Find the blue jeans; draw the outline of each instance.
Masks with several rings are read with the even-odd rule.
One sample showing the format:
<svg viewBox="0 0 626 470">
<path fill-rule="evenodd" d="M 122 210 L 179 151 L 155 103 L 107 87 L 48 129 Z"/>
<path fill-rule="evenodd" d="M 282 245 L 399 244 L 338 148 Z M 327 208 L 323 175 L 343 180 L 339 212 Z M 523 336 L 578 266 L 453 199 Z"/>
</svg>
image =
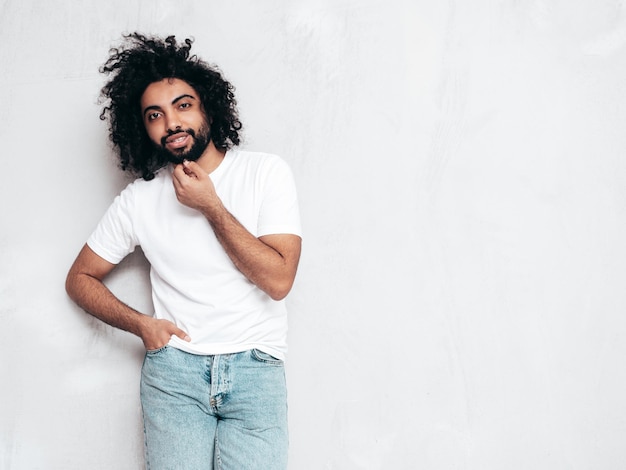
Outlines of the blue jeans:
<svg viewBox="0 0 626 470">
<path fill-rule="evenodd" d="M 141 400 L 143 411 L 146 451 L 146 467 L 151 470 L 246 470 L 285 470 L 287 466 L 288 433 L 287 428 L 287 396 L 283 362 L 257 350 L 232 354 L 209 356 L 193 355 L 169 346 L 157 350 L 146 353 L 141 376 Z"/>
</svg>

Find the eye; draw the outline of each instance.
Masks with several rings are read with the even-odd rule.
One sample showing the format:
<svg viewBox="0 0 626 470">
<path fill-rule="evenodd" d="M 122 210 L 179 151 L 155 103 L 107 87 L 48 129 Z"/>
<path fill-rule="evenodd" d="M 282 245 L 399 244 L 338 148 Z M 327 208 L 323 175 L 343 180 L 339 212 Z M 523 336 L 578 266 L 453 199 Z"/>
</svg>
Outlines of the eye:
<svg viewBox="0 0 626 470">
<path fill-rule="evenodd" d="M 186 109 L 191 107 L 192 106 L 191 103 L 186 102 L 182 102 L 184 103 L 181 103 L 179 107 L 181 108 L 179 109 Z"/>
<path fill-rule="evenodd" d="M 161 116 L 161 113 L 157 112 L 152 112 L 147 115 L 147 120 L 149 121 L 153 121 Z"/>
</svg>

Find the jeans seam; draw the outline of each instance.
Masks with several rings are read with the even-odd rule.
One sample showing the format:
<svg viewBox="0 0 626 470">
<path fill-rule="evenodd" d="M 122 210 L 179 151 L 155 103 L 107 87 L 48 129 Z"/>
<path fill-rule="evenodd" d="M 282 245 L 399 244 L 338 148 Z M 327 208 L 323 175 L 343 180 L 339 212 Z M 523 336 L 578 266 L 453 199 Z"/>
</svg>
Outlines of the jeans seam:
<svg viewBox="0 0 626 470">
<path fill-rule="evenodd" d="M 215 470 L 222 470 L 222 463 L 218 442 L 218 434 L 219 430 L 216 430 L 214 441 L 214 451 L 215 455 L 214 460 Z"/>
</svg>

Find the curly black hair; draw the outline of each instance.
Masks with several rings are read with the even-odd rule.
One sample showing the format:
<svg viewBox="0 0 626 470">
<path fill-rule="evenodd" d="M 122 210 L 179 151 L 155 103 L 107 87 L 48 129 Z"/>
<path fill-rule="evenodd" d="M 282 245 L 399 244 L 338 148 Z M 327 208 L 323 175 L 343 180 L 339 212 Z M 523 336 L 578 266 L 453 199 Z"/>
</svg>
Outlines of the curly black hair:
<svg viewBox="0 0 626 470">
<path fill-rule="evenodd" d="M 153 179 L 157 171 L 167 165 L 168 161 L 156 150 L 145 129 L 140 107 L 141 97 L 148 85 L 169 78 L 185 80 L 198 93 L 211 126 L 211 138 L 217 149 L 226 150 L 240 144 L 239 132 L 242 127 L 237 111 L 233 85 L 224 79 L 219 69 L 190 54 L 193 39 L 185 39 L 183 43 L 178 43 L 173 35 L 165 39 L 145 36 L 137 32 L 124 35 L 122 47 L 110 49 L 108 59 L 100 69 L 101 73 L 112 76 L 100 91 L 100 102 L 105 104 L 99 118 L 108 121 L 110 139 L 119 152 L 120 168 L 146 180 Z"/>
</svg>

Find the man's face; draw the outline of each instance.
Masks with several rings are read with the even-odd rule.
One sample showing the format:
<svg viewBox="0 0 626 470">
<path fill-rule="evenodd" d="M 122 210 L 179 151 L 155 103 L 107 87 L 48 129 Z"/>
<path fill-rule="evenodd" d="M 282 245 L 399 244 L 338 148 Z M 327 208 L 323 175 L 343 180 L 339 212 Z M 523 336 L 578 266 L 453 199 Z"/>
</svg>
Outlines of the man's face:
<svg viewBox="0 0 626 470">
<path fill-rule="evenodd" d="M 175 163 L 180 163 L 184 160 L 195 161 L 201 157 L 210 141 L 210 130 L 202 104 L 195 90 L 185 81 L 174 78 L 152 83 L 145 90 L 141 99 L 141 107 L 145 127 L 149 137 L 154 144 L 158 152 L 169 161 Z"/>
</svg>

